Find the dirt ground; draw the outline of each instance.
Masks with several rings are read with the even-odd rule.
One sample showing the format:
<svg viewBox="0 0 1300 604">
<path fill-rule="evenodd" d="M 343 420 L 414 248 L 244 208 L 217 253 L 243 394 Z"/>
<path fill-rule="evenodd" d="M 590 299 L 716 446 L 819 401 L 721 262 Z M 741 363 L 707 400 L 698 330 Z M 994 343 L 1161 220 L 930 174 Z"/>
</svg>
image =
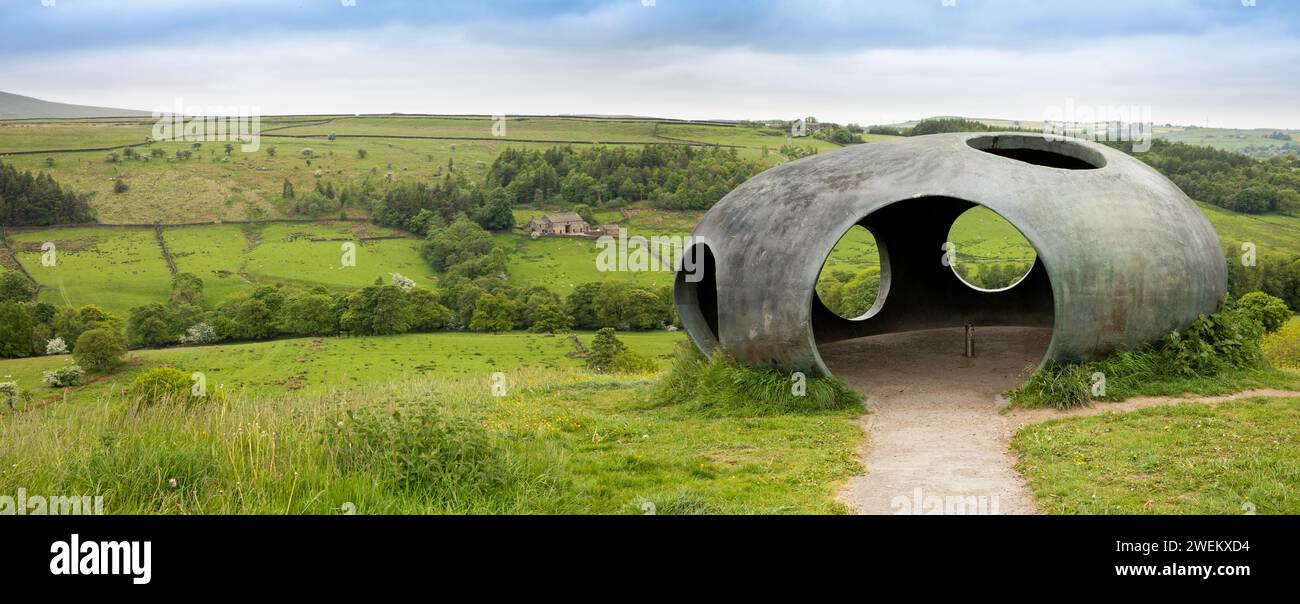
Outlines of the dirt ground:
<svg viewBox="0 0 1300 604">
<path fill-rule="evenodd" d="M 1005 514 L 1035 513 L 1033 500 L 1013 466 L 1015 461 L 1007 445 L 1014 423 L 999 412 L 998 396 L 1018 383 L 1024 373 L 1041 359 L 1052 334 L 1049 328 L 976 328 L 976 358 L 963 357 L 963 328 L 931 330 L 854 339 L 822 346 L 819 351 L 828 367 L 866 397 L 870 413 L 863 418 L 867 435 L 862 458 L 867 474 L 851 479 L 840 499 L 864 515 L 921 512 L 914 502 L 934 498 L 985 498 L 987 511 Z"/>
</svg>

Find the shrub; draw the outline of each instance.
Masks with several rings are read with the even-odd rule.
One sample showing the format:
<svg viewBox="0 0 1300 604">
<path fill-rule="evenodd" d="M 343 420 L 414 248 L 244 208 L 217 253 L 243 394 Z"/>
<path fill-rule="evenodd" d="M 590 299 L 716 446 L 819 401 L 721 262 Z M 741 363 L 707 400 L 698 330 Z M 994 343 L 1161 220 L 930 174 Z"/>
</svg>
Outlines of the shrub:
<svg viewBox="0 0 1300 604">
<path fill-rule="evenodd" d="M 407 412 L 384 413 L 351 410 L 323 435 L 342 471 L 359 473 L 397 490 L 463 506 L 477 501 L 510 499 L 509 493 L 527 479 L 510 460 L 507 451 L 482 425 L 467 418 L 456 417 L 441 407 L 423 406 Z"/>
<path fill-rule="evenodd" d="M 616 337 L 614 329 L 609 327 L 598 330 L 594 338 L 593 343 L 587 358 L 587 366 L 591 369 L 601 372 L 611 369 L 616 357 L 627 350 L 626 345 Z"/>
<path fill-rule="evenodd" d="M 1275 332 L 1266 336 L 1262 343 L 1262 350 L 1266 359 L 1276 366 L 1296 369 L 1300 369 L 1300 319 L 1291 321 Z"/>
<path fill-rule="evenodd" d="M 45 355 L 67 354 L 68 349 L 64 339 L 60 337 L 56 337 L 47 341 L 45 349 Z"/>
<path fill-rule="evenodd" d="M 129 186 L 124 179 L 119 177 L 115 181 L 113 187 L 113 192 L 119 194 L 124 193 L 129 190 Z"/>
<path fill-rule="evenodd" d="M 624 350 L 615 355 L 610 365 L 610 369 L 615 372 L 631 374 L 642 374 L 653 373 L 657 371 L 658 367 L 654 360 L 649 357 L 636 353 L 630 350 Z"/>
<path fill-rule="evenodd" d="M 20 395 L 16 381 L 4 381 L 0 383 L 0 401 L 13 410 Z"/>
<path fill-rule="evenodd" d="M 193 345 L 214 343 L 220 340 L 215 328 L 209 323 L 205 322 L 200 322 L 188 328 L 178 339 L 181 344 Z"/>
<path fill-rule="evenodd" d="M 82 368 L 76 365 L 70 364 L 53 370 L 44 371 L 42 375 L 42 381 L 47 385 L 54 388 L 71 386 L 78 384 L 84 372 Z"/>
<path fill-rule="evenodd" d="M 1256 291 L 1245 294 L 1236 301 L 1233 306 L 1260 324 L 1266 333 L 1275 332 L 1288 322 L 1292 316 L 1291 310 L 1283 300 L 1265 293 Z"/>
<path fill-rule="evenodd" d="M 88 371 L 96 373 L 101 373 L 109 371 L 121 363 L 126 350 L 121 338 L 114 333 L 102 328 L 95 328 L 84 332 L 78 337 L 74 346 L 73 356 L 77 363 Z"/>
<path fill-rule="evenodd" d="M 1104 376 L 1106 388 L 1103 395 L 1096 397 L 1117 400 L 1136 392 L 1143 385 L 1155 381 L 1212 378 L 1228 371 L 1249 369 L 1257 366 L 1261 359 L 1262 326 L 1246 310 L 1225 305 L 1220 312 L 1199 318 L 1185 330 L 1171 332 L 1157 346 L 1145 345 L 1132 350 L 1117 351 L 1102 360 L 1082 363 L 1054 363 L 1035 371 L 1026 382 L 1009 393 L 1012 401 L 1023 406 L 1050 406 L 1062 409 L 1087 405 L 1092 401 L 1092 376 L 1098 372 Z"/>
<path fill-rule="evenodd" d="M 760 416 L 840 410 L 861 409 L 863 398 L 838 377 L 805 377 L 803 395 L 797 395 L 794 389 L 797 375 L 755 368 L 737 362 L 718 352 L 708 359 L 687 341 L 680 345 L 671 368 L 656 387 L 652 400 L 661 405 L 682 405 L 693 412 L 705 415 Z"/>
<path fill-rule="evenodd" d="M 150 370 L 135 378 L 131 383 L 127 392 L 129 397 L 143 406 L 151 406 L 161 402 L 176 402 L 187 401 L 192 398 L 191 388 L 192 384 L 189 374 L 173 367 L 159 367 Z"/>
</svg>

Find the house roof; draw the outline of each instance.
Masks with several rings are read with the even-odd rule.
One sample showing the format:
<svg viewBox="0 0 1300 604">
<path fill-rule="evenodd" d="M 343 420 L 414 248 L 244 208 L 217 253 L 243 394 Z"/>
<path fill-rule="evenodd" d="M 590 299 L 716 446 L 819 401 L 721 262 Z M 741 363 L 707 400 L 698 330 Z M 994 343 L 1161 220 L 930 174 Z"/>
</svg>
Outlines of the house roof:
<svg viewBox="0 0 1300 604">
<path fill-rule="evenodd" d="M 550 222 L 578 222 L 584 220 L 574 212 L 564 212 L 566 213 L 552 214 L 548 214 L 543 217 Z"/>
</svg>

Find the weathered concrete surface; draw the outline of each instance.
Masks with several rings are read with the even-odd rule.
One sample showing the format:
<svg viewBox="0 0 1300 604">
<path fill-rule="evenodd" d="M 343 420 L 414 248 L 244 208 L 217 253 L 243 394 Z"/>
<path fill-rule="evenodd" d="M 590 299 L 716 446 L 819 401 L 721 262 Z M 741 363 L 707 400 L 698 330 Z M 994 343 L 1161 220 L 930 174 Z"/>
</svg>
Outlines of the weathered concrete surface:
<svg viewBox="0 0 1300 604">
<path fill-rule="evenodd" d="M 679 273 L 674 295 L 680 317 L 693 341 L 707 353 L 719 346 L 742 361 L 783 370 L 827 374 L 816 342 L 963 324 L 1053 327 L 1053 336 L 1042 361 L 1085 359 L 1154 339 L 1213 310 L 1226 288 L 1226 266 L 1217 235 L 1200 211 L 1175 185 L 1141 162 L 1109 147 L 1083 141 L 1055 141 L 1025 133 L 965 133 L 927 136 L 860 145 L 783 164 L 754 177 L 726 196 L 704 216 L 694 233 L 713 255 L 699 283 L 690 283 Z M 988 293 L 967 287 L 940 260 L 951 223 L 962 211 L 976 204 L 987 206 L 1019 229 L 1037 251 L 1038 261 L 1028 278 L 1009 290 Z M 882 256 L 881 299 L 865 317 L 846 321 L 824 310 L 813 291 L 821 265 L 841 235 L 856 223 L 875 234 Z"/>
</svg>

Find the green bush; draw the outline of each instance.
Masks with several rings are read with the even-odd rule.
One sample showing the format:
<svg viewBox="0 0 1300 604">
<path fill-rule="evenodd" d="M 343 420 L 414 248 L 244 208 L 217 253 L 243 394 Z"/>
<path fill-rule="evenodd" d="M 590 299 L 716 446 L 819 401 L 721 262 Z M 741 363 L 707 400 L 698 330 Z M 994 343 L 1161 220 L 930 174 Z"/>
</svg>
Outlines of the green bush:
<svg viewBox="0 0 1300 604">
<path fill-rule="evenodd" d="M 73 352 L 73 356 L 77 363 L 88 371 L 96 373 L 106 372 L 114 368 L 122 362 L 122 358 L 125 353 L 125 346 L 120 337 L 107 329 L 95 328 L 86 331 L 80 334 L 76 341 Z"/>
<path fill-rule="evenodd" d="M 598 331 L 593 339 L 593 343 L 587 358 L 587 364 L 589 368 L 600 372 L 604 372 L 610 370 L 617 356 L 627 350 L 626 345 L 618 339 L 614 328 L 603 328 Z"/>
<path fill-rule="evenodd" d="M 130 385 L 127 393 L 130 399 L 144 406 L 152 406 L 161 402 L 175 402 L 188 401 L 193 398 L 191 390 L 192 383 L 190 375 L 178 369 L 170 367 L 159 367 L 148 371 L 134 379 Z"/>
<path fill-rule="evenodd" d="M 1263 329 L 1248 310 L 1225 305 L 1220 312 L 1199 318 L 1185 330 L 1171 332 L 1157 345 L 1146 345 L 1130 350 L 1117 351 L 1102 360 L 1082 363 L 1055 363 L 1036 370 L 1027 381 L 1009 393 L 1011 400 L 1022 406 L 1050 406 L 1062 409 L 1087 405 L 1095 398 L 1114 400 L 1121 399 L 1153 381 L 1213 378 L 1229 371 L 1254 368 L 1260 365 Z M 1093 396 L 1093 376 L 1099 373 L 1104 377 L 1105 387 L 1097 397 Z"/>
<path fill-rule="evenodd" d="M 1244 313 L 1261 325 L 1266 333 L 1276 332 L 1292 318 L 1292 311 L 1283 300 L 1265 293 L 1256 291 L 1248 293 L 1240 297 L 1234 304 L 1234 308 Z"/>
<path fill-rule="evenodd" d="M 1265 337 L 1262 344 L 1262 350 L 1266 359 L 1276 366 L 1296 369 L 1300 369 L 1300 318 L 1290 322 L 1275 332 Z"/>
<path fill-rule="evenodd" d="M 658 384 L 652 398 L 658 405 L 681 405 L 693 412 L 708 416 L 724 416 L 731 415 L 760 416 L 862 408 L 862 397 L 838 377 L 804 378 L 804 393 L 796 396 L 794 387 L 797 377 L 790 374 L 750 367 L 735 361 L 718 352 L 708 359 L 688 342 L 680 343 L 671 368 Z"/>
<path fill-rule="evenodd" d="M 658 370 L 658 366 L 653 359 L 629 350 L 624 350 L 615 355 L 609 367 L 614 372 L 629 374 L 642 374 L 653 373 Z"/>
</svg>

